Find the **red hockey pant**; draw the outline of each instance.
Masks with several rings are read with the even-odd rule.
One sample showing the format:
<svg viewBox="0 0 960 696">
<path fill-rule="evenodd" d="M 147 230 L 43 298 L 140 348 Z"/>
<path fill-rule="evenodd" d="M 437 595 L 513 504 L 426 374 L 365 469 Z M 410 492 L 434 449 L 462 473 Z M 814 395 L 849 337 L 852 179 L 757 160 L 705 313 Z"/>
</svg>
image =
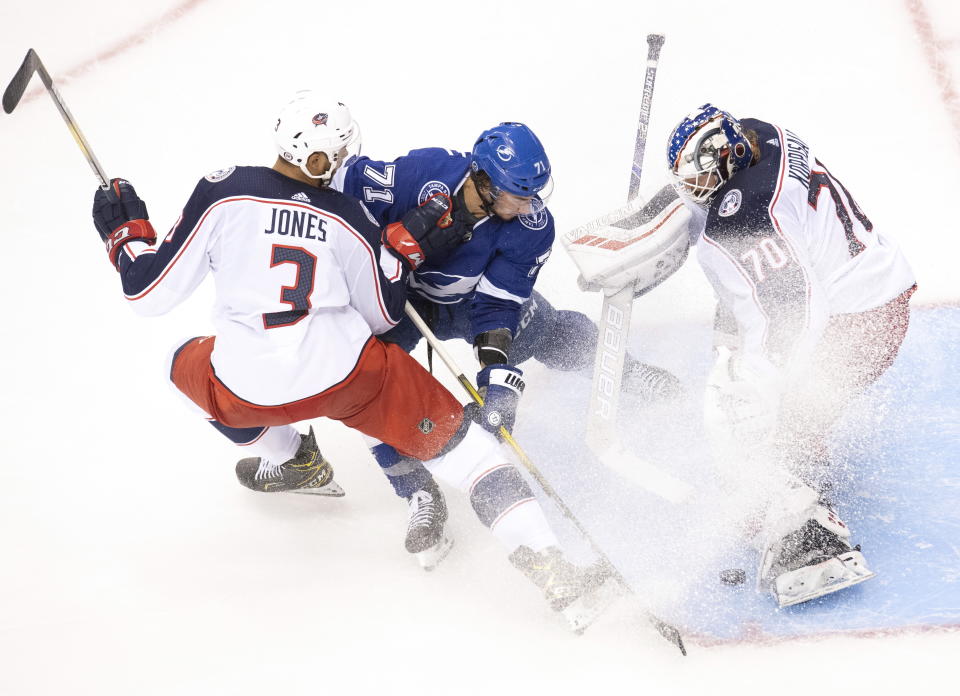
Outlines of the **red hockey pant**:
<svg viewBox="0 0 960 696">
<path fill-rule="evenodd" d="M 180 349 L 173 362 L 171 374 L 173 382 L 184 394 L 222 425 L 238 428 L 285 425 L 321 417 L 331 418 L 393 446 L 402 454 L 426 461 L 437 456 L 458 429 L 463 419 L 463 406 L 446 389 L 413 358 L 396 345 L 371 337 L 362 351 L 355 367 L 343 381 L 316 395 L 293 402 L 271 406 L 253 404 L 234 394 L 217 378 L 210 360 L 216 338 L 193 339 Z"/>
</svg>

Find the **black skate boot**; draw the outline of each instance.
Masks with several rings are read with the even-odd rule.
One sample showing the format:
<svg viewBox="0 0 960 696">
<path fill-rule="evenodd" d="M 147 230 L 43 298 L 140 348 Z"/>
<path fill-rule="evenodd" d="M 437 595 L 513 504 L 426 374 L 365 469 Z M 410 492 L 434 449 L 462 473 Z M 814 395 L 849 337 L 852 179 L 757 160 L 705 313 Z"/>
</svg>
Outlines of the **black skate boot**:
<svg viewBox="0 0 960 696">
<path fill-rule="evenodd" d="M 444 497 L 435 481 L 431 478 L 423 487 L 408 497 L 408 525 L 405 543 L 406 550 L 416 556 L 419 563 L 427 571 L 433 570 L 449 552 L 452 546 L 452 540 L 447 536 L 444 526 L 448 517 L 448 513 Z"/>
<path fill-rule="evenodd" d="M 838 591 L 876 576 L 867 566 L 859 545 L 852 547 L 847 539 L 849 532 L 832 511 L 822 505 L 818 511 L 820 519 L 811 519 L 798 529 L 784 537 L 767 551 L 761 569 L 761 586 L 769 587 L 781 607 L 791 606 Z"/>
<path fill-rule="evenodd" d="M 582 633 L 617 596 L 609 567 L 601 561 L 584 568 L 576 566 L 564 558 L 562 551 L 555 547 L 549 547 L 538 553 L 525 546 L 520 546 L 509 557 L 510 562 L 541 590 L 552 609 L 562 614 L 576 634 Z"/>
<path fill-rule="evenodd" d="M 295 457 L 279 465 L 268 462 L 264 463 L 259 457 L 241 459 L 236 466 L 236 475 L 241 484 L 252 490 L 260 492 L 293 492 L 338 497 L 344 496 L 344 491 L 333 479 L 333 468 L 320 452 L 311 426 L 308 435 L 301 434 L 301 443 Z"/>
<path fill-rule="evenodd" d="M 628 355 L 624 364 L 623 383 L 623 392 L 625 397 L 636 402 L 637 406 L 645 404 L 670 401 L 679 398 L 683 393 L 683 388 L 679 379 L 667 370 L 640 362 Z"/>
</svg>

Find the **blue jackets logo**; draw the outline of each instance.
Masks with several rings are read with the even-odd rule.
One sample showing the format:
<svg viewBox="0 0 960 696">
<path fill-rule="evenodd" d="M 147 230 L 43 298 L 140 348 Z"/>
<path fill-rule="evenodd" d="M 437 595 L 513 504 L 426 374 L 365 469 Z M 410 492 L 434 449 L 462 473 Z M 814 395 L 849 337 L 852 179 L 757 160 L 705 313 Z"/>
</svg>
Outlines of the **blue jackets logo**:
<svg viewBox="0 0 960 696">
<path fill-rule="evenodd" d="M 312 123 L 318 126 L 322 125 L 326 125 L 328 120 L 328 113 L 319 113 L 314 115 L 312 119 Z"/>
<path fill-rule="evenodd" d="M 718 208 L 718 215 L 722 217 L 728 217 L 736 213 L 740 208 L 742 200 L 742 192 L 738 189 L 734 189 L 725 194 Z"/>
<path fill-rule="evenodd" d="M 441 193 L 450 196 L 450 189 L 444 182 L 437 180 L 432 180 L 425 183 L 420 190 L 418 197 L 418 205 L 422 205 L 424 203 L 432 196 L 438 193 Z"/>
<path fill-rule="evenodd" d="M 217 170 L 206 175 L 205 178 L 208 182 L 215 183 L 220 182 L 228 177 L 235 171 L 236 167 L 235 166 L 225 169 Z"/>
</svg>

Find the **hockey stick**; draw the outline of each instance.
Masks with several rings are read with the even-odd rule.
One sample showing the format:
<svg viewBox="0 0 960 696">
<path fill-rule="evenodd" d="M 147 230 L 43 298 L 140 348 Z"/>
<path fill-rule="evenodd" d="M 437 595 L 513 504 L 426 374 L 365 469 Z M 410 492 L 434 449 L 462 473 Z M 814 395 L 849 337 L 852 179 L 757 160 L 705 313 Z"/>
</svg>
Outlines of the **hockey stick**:
<svg viewBox="0 0 960 696">
<path fill-rule="evenodd" d="M 55 86 L 48 72 L 35 51 L 31 48 L 27 53 L 21 66 L 10 82 L 3 94 L 2 101 L 4 111 L 9 114 L 13 112 L 20 101 L 26 88 L 34 73 L 38 74 L 77 143 L 100 182 L 101 188 L 105 189 L 109 188 L 109 179 L 80 130 Z"/>
<path fill-rule="evenodd" d="M 615 581 L 628 593 L 633 594 L 633 590 L 588 532 L 505 427 L 501 426 L 500 431 L 501 437 L 515 452 L 521 463 L 542 489 L 546 495 L 552 499 L 562 513 L 574 526 L 609 570 Z M 406 302 L 404 311 L 473 401 L 482 406 L 484 402 L 482 397 L 410 302 Z M 663 637 L 678 647 L 684 656 L 687 653 L 679 629 L 646 612 L 647 618 Z"/>
<path fill-rule="evenodd" d="M 631 312 L 635 288 L 628 286 L 609 294 L 604 293 L 592 386 L 587 434 L 587 441 L 593 451 L 599 455 L 606 450 L 616 446 L 615 426 L 631 319 Z M 648 46 L 647 65 L 628 195 L 628 207 L 638 195 L 659 54 L 665 39 L 662 34 L 649 34 L 647 38 Z"/>
</svg>

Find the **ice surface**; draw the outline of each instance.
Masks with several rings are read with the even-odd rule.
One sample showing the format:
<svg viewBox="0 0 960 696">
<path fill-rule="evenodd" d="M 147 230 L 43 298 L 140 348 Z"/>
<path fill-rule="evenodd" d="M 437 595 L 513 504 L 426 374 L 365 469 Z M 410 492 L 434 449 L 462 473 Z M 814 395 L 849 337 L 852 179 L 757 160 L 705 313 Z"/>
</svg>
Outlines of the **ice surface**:
<svg viewBox="0 0 960 696">
<path fill-rule="evenodd" d="M 740 645 L 694 650 L 685 661 L 629 611 L 606 618 L 580 639 L 570 635 L 507 563 L 461 498 L 450 495 L 456 549 L 438 571 L 425 575 L 402 548 L 405 507 L 388 489 L 357 437 L 335 422 L 314 424 L 348 496 L 341 500 L 255 496 L 233 480 L 234 449 L 191 414 L 168 388 L 162 361 L 179 338 L 209 331 L 210 286 L 165 318 L 140 321 L 127 308 L 88 218 L 94 180 L 49 99 L 30 95 L 13 116 L 0 116 L 4 234 L 0 294 L 7 319 L 0 362 L 3 470 L 0 498 L 0 694 L 181 694 L 420 693 L 623 692 L 808 694 L 811 680 L 848 678 L 875 694 L 913 690 L 917 674 L 951 689 L 960 634 L 910 633 L 869 640 L 847 637 L 758 648 Z M 0 5 L 0 67 L 11 76 L 31 45 L 47 63 L 81 127 L 109 174 L 130 177 L 145 198 L 158 231 L 171 224 L 198 177 L 222 166 L 271 162 L 269 130 L 276 109 L 294 88 L 322 86 L 349 104 L 363 125 L 366 152 L 385 159 L 420 146 L 469 147 L 476 132 L 504 119 L 525 120 L 549 148 L 558 188 L 551 202 L 561 232 L 621 204 L 626 192 L 649 31 L 666 32 L 644 169 L 649 188 L 660 187 L 662 143 L 674 121 L 703 101 L 784 124 L 811 141 L 875 223 L 897 236 L 920 277 L 917 305 L 958 302 L 954 267 L 960 238 L 952 209 L 960 141 L 943 98 L 942 75 L 960 79 L 960 10 L 949 0 L 930 2 L 942 64 L 935 79 L 906 3 L 855 1 L 775 5 L 767 2 L 623 3 L 492 2 L 464 4 L 265 2 L 213 0 L 125 3 L 37 1 Z M 655 603 L 670 603 L 678 587 L 646 569 L 671 568 L 670 556 L 635 552 L 618 524 L 647 533 L 685 521 L 651 517 L 631 503 L 631 488 L 604 471 L 585 466 L 554 481 L 617 560 Z M 696 381 L 709 340 L 710 291 L 691 263 L 635 305 L 633 345 L 645 357 Z M 933 479 L 937 456 L 956 459 L 957 391 L 936 390 L 907 402 L 930 439 L 899 440 L 922 464 L 907 492 L 938 485 L 949 511 L 954 475 Z M 567 383 L 534 366 L 517 436 L 552 462 L 563 459 L 536 409 Z M 597 315 L 600 298 L 577 292 L 573 264 L 559 249 L 543 272 L 538 288 L 558 304 Z M 914 345 L 908 362 L 934 377 L 956 353 L 956 335 L 933 355 Z M 902 526 L 912 554 L 959 540 L 918 524 Z M 906 500 L 887 478 L 870 495 Z M 903 511 L 895 505 L 874 526 L 895 525 Z M 455 345 L 457 359 L 470 365 L 469 349 Z M 956 613 L 956 594 L 943 607 Z"/>
</svg>

